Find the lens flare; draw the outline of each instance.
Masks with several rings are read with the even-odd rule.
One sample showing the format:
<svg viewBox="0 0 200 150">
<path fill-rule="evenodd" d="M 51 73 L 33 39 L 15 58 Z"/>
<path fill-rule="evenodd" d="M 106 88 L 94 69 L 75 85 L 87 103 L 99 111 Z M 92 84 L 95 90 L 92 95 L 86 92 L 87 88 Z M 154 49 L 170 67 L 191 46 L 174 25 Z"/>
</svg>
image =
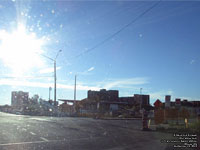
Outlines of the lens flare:
<svg viewBox="0 0 200 150">
<path fill-rule="evenodd" d="M 42 47 L 45 43 L 44 39 L 39 39 L 37 38 L 35 33 L 31 32 L 31 33 L 26 32 L 26 27 L 22 24 L 18 24 L 18 26 L 16 30 L 11 33 L 7 32 L 4 30 L 0 30 L 0 58 L 3 62 L 5 66 L 11 68 L 14 75 L 21 75 L 35 67 L 40 67 L 44 65 L 44 64 L 39 54 L 43 53 Z"/>
</svg>

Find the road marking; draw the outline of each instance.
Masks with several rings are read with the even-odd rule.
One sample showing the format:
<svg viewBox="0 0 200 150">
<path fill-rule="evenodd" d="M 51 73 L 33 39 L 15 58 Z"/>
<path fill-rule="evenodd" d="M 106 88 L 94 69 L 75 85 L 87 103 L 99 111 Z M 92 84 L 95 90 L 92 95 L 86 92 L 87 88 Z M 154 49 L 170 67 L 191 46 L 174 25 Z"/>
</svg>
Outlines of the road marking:
<svg viewBox="0 0 200 150">
<path fill-rule="evenodd" d="M 23 128 L 22 127 L 22 131 L 27 131 L 27 129 Z"/>
<path fill-rule="evenodd" d="M 49 120 L 41 118 L 29 118 L 29 119 L 41 121 L 49 121 Z"/>
<path fill-rule="evenodd" d="M 30 133 L 30 134 L 35 135 L 37 135 L 35 133 L 31 132 Z"/>
<path fill-rule="evenodd" d="M 32 142 L 26 142 L 14 143 L 10 143 L 0 144 L 0 146 L 5 146 L 16 145 L 29 144 L 40 143 L 44 143 L 46 141 L 36 141 Z"/>
<path fill-rule="evenodd" d="M 46 142 L 50 141 L 49 140 L 45 138 L 41 137 L 39 138 Z"/>
<path fill-rule="evenodd" d="M 40 139 L 44 140 L 42 141 L 38 141 L 26 142 L 12 143 L 8 143 L 0 144 L 0 146 L 8 146 L 17 145 L 32 144 L 42 143 L 57 142 L 65 142 L 69 140 L 69 139 L 59 140 L 47 140 L 46 138 L 40 137 Z M 75 139 L 70 139 L 72 141 L 81 140 L 85 140 L 96 139 L 103 138 L 104 140 L 104 137 L 95 137 L 89 138 L 91 137 L 87 138 L 83 138 Z"/>
</svg>

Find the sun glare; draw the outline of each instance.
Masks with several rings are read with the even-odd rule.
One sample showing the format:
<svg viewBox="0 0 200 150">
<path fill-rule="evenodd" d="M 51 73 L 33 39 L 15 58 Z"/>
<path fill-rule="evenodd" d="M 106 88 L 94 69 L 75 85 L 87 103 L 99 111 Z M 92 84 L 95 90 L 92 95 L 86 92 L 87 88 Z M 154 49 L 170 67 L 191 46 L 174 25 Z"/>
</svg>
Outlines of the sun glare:
<svg viewBox="0 0 200 150">
<path fill-rule="evenodd" d="M 44 44 L 44 40 L 42 39 L 37 39 L 35 33 L 27 33 L 26 30 L 25 26 L 23 24 L 19 24 L 17 30 L 11 33 L 7 32 L 4 30 L 0 30 L 0 59 L 3 61 L 4 65 L 12 69 L 14 75 L 21 75 L 35 67 L 40 67 L 44 64 L 39 54 L 43 53 L 42 48 Z"/>
</svg>

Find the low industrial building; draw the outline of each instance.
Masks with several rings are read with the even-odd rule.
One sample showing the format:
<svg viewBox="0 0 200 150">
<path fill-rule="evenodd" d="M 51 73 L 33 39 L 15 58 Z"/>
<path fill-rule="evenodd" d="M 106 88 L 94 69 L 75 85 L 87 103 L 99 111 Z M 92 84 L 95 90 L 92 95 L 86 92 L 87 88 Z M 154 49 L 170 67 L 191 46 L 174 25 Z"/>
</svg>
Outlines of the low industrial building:
<svg viewBox="0 0 200 150">
<path fill-rule="evenodd" d="M 122 112 L 130 112 L 130 109 L 132 109 L 134 105 L 138 107 L 138 110 L 143 108 L 147 106 L 149 106 L 149 95 L 138 95 L 136 94 L 132 96 L 128 97 L 119 97 L 119 91 L 117 90 L 110 90 L 102 89 L 99 91 L 93 91 L 89 90 L 87 93 L 87 98 L 84 99 L 79 101 L 77 100 L 76 99 L 76 103 L 72 105 L 67 104 L 70 103 L 74 103 L 74 100 L 67 100 L 61 99 L 59 100 L 64 102 L 64 103 L 60 105 L 60 110 L 65 113 L 69 113 L 73 111 L 71 110 L 75 110 L 77 113 L 84 114 L 102 114 L 109 113 L 118 115 L 119 114 Z"/>
</svg>

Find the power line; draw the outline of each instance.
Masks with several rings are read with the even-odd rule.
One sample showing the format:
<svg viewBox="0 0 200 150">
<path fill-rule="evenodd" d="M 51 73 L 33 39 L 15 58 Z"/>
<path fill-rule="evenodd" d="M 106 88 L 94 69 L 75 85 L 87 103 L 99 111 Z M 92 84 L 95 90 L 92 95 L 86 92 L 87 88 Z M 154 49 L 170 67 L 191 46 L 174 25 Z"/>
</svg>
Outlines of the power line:
<svg viewBox="0 0 200 150">
<path fill-rule="evenodd" d="M 104 40 L 99 43 L 96 44 L 96 45 L 89 49 L 79 54 L 74 57 L 75 58 L 82 56 L 82 55 L 94 50 L 95 49 L 100 46 L 103 45 L 103 44 L 117 35 L 129 26 L 134 23 L 139 19 L 144 16 L 144 15 L 150 11 L 155 7 L 162 1 L 160 0 L 153 5 L 138 16 L 130 22 L 124 26 L 114 33 L 108 37 L 104 39 Z"/>
</svg>

